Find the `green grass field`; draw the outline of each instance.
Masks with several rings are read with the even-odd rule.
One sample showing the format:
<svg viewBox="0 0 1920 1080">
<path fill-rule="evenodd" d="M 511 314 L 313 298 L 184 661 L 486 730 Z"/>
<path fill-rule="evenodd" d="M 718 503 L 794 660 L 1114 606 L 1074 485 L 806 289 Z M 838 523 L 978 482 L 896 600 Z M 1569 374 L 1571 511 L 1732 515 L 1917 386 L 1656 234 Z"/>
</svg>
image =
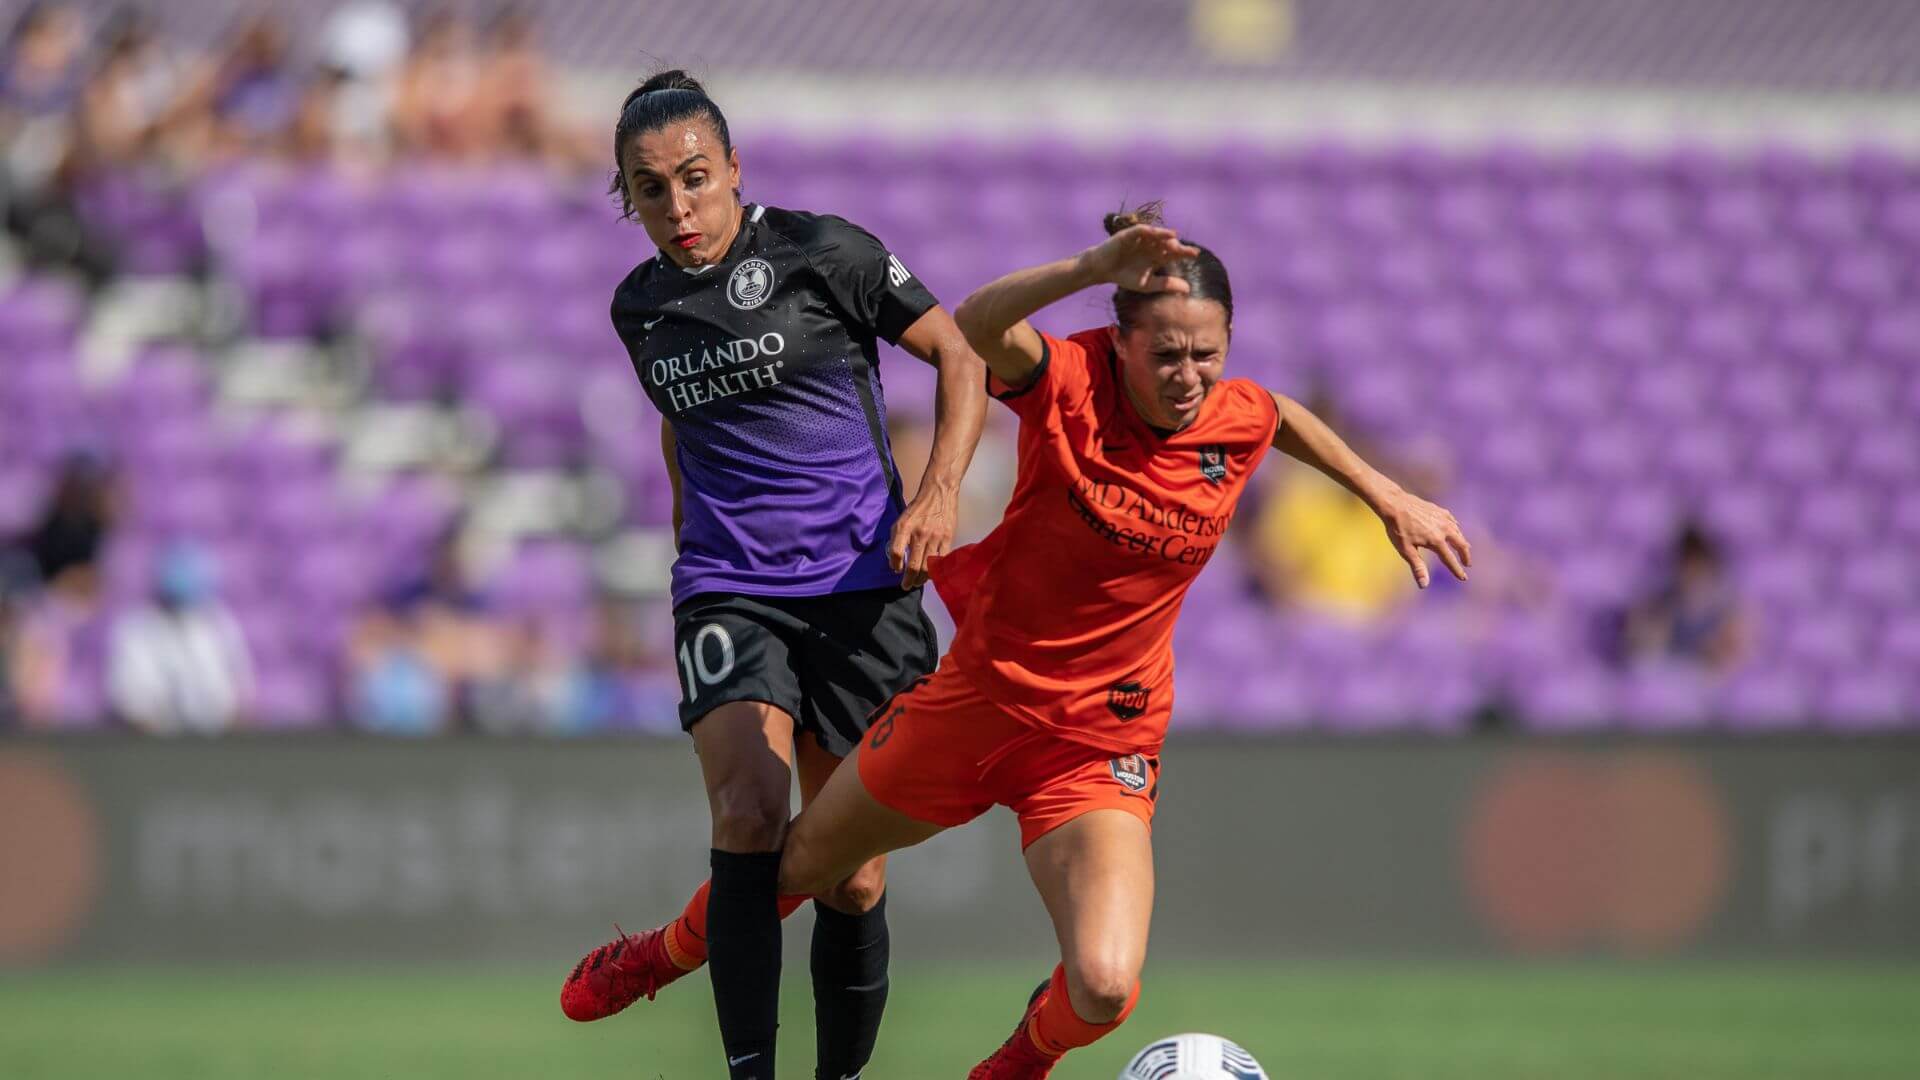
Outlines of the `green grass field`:
<svg viewBox="0 0 1920 1080">
<path fill-rule="evenodd" d="M 1229 1035 L 1253 1049 L 1277 1080 L 1685 1078 L 1691 1080 L 1920 1078 L 1920 969 L 1591 968 L 1554 969 L 1321 967 L 1281 973 L 1162 967 L 1151 969 L 1144 1003 L 1123 1033 L 1073 1056 L 1055 1075 L 1063 1080 L 1113 1078 L 1129 1053 L 1158 1035 L 1197 1028 Z M 310 1080 L 559 1078 L 695 1080 L 719 1076 L 710 997 L 699 976 L 624 1015 L 592 1025 L 573 1025 L 557 1013 L 555 973 L 507 974 L 451 970 L 441 973 L 65 973 L 0 976 L 0 1076 L 13 1080 Z M 1032 971 L 900 970 L 872 1080 L 955 1080 L 1004 1037 L 1044 963 Z M 811 1007 L 803 984 L 789 986 L 782 1058 L 786 1077 L 811 1077 Z"/>
</svg>

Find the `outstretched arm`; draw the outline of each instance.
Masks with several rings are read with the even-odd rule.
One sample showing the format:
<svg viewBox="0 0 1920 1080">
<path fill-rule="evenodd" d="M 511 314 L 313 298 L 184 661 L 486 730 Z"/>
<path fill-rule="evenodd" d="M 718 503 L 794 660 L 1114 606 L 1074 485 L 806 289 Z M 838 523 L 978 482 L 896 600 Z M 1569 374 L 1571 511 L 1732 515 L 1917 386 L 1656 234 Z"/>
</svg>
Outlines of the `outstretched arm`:
<svg viewBox="0 0 1920 1080">
<path fill-rule="evenodd" d="M 1424 590 L 1430 583 L 1430 572 L 1419 549 L 1432 550 L 1457 579 L 1466 581 L 1472 551 L 1453 515 L 1444 508 L 1410 494 L 1365 461 L 1321 420 L 1293 399 L 1278 393 L 1271 393 L 1280 415 L 1273 447 L 1317 469 L 1362 499 L 1380 518 L 1395 549 L 1409 565 L 1417 585 Z"/>
<path fill-rule="evenodd" d="M 1198 250 L 1181 243 L 1173 229 L 1139 224 L 1112 235 L 1107 240 L 1072 257 L 1010 273 L 976 290 L 955 310 L 955 321 L 996 379 L 1009 386 L 1024 386 L 1031 380 L 1044 352 L 1040 336 L 1027 320 L 1035 312 L 1079 291 L 1105 282 L 1142 292 L 1188 292 L 1186 281 L 1156 273 L 1163 264 L 1196 255 Z"/>
<path fill-rule="evenodd" d="M 927 581 L 927 559 L 948 553 L 956 530 L 960 486 L 982 432 L 986 405 L 984 367 L 948 313 L 937 305 L 914 322 L 898 340 L 904 350 L 937 368 L 935 419 L 930 455 L 918 489 L 896 523 L 888 546 L 891 567 L 902 574 L 902 588 L 913 589 Z"/>
</svg>

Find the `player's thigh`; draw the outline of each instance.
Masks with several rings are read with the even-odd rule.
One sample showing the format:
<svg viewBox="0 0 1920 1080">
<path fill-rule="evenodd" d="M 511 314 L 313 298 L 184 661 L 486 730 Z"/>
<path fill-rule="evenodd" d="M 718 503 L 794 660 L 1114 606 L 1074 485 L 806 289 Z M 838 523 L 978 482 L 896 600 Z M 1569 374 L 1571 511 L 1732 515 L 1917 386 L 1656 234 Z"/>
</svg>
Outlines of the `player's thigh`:
<svg viewBox="0 0 1920 1080">
<path fill-rule="evenodd" d="M 784 710 L 760 701 L 735 701 L 720 705 L 701 717 L 691 728 L 713 819 L 713 846 L 721 850 L 745 853 L 779 850 L 788 826 L 794 727 L 793 717 Z"/>
<path fill-rule="evenodd" d="M 847 914 L 859 914 L 874 908 L 885 889 L 886 855 L 880 855 L 864 863 L 844 880 L 825 892 L 815 894 L 816 898 L 829 907 Z M 812 805 L 843 760 L 827 750 L 816 740 L 803 736 L 795 742 L 795 759 L 803 810 Z"/>
<path fill-rule="evenodd" d="M 797 722 L 803 710 L 803 692 L 796 669 L 796 643 L 803 638 L 805 628 L 773 599 L 731 594 L 703 594 L 681 604 L 674 612 L 674 660 L 682 692 L 678 710 L 683 729 L 692 732 L 714 711 L 736 702 L 755 702 L 773 706 Z"/>
<path fill-rule="evenodd" d="M 865 747 L 859 748 L 829 778 L 822 789 L 793 823 L 786 841 L 781 867 L 781 892 L 813 895 L 829 891 L 879 855 L 923 842 L 944 830 L 945 826 L 913 818 L 879 802 L 869 793 L 859 774 L 858 760 Z"/>
<path fill-rule="evenodd" d="M 844 758 L 836 755 L 825 748 L 816 740 L 798 736 L 794 748 L 794 763 L 799 786 L 802 808 L 809 806 L 824 788 L 833 774 L 844 762 Z"/>
<path fill-rule="evenodd" d="M 1130 994 L 1144 964 L 1154 893 L 1151 829 L 1139 815 L 1118 809 L 1097 809 L 1084 814 L 1046 833 L 1028 847 L 1025 853 L 1030 875 L 1054 924 L 1071 990 L 1109 1005 Z M 1075 1000 L 1076 1010 L 1088 1008 L 1089 1002 Z"/>
<path fill-rule="evenodd" d="M 797 665 L 803 696 L 799 725 L 833 756 L 844 757 L 857 745 L 883 706 L 933 671 L 938 659 L 937 640 L 923 609 L 920 590 L 874 589 L 796 601 L 791 611 L 805 623 L 809 632 L 796 640 Z"/>
</svg>

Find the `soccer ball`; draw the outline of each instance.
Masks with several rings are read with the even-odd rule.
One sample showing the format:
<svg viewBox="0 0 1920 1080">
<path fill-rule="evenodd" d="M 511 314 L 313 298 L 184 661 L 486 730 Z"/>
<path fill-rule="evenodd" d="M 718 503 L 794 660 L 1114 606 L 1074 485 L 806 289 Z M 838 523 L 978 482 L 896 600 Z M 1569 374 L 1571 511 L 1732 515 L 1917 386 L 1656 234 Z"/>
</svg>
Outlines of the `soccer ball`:
<svg viewBox="0 0 1920 1080">
<path fill-rule="evenodd" d="M 1231 1041 L 1214 1035 L 1190 1033 L 1159 1039 L 1136 1054 L 1119 1076 L 1118 1080 L 1268 1080 L 1268 1075 L 1252 1055 Z"/>
</svg>

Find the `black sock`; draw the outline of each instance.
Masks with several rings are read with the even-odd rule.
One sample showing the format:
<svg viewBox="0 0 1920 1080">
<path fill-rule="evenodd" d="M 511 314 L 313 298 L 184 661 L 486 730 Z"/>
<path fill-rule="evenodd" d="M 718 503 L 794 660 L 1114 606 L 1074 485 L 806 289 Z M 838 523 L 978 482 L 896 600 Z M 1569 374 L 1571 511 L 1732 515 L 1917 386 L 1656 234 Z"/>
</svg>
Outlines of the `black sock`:
<svg viewBox="0 0 1920 1080">
<path fill-rule="evenodd" d="M 708 943 L 710 978 L 731 1080 L 769 1080 L 773 1079 L 781 965 L 781 929 L 777 906 L 779 853 L 736 854 L 714 849 L 711 854 L 712 879 L 708 907 Z"/>
<path fill-rule="evenodd" d="M 811 966 L 815 1001 L 818 1054 L 816 1080 L 844 1080 L 858 1075 L 868 1063 L 876 1041 L 888 994 L 888 970 L 890 947 L 884 896 L 871 910 L 859 916 L 841 913 L 815 901 L 816 919 L 812 941 Z"/>
</svg>

